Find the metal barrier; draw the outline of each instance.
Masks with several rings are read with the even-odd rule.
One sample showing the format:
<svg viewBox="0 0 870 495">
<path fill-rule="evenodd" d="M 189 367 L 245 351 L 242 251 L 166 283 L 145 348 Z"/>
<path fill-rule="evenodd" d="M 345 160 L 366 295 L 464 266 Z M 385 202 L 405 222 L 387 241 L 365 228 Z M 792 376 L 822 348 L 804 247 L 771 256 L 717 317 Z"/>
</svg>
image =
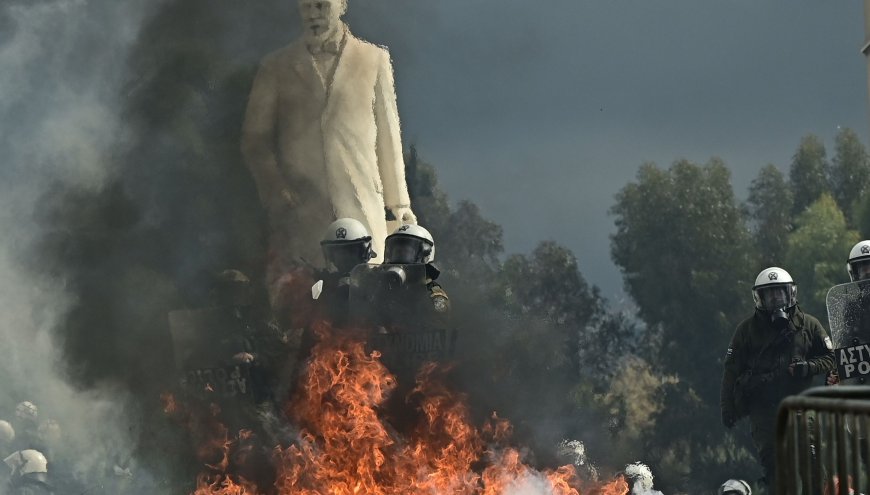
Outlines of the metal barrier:
<svg viewBox="0 0 870 495">
<path fill-rule="evenodd" d="M 812 388 L 797 396 L 788 397 L 781 402 L 777 419 L 777 470 L 776 493 L 780 495 L 831 495 L 870 494 L 870 456 L 868 452 L 868 437 L 870 433 L 870 386 L 837 386 Z"/>
</svg>

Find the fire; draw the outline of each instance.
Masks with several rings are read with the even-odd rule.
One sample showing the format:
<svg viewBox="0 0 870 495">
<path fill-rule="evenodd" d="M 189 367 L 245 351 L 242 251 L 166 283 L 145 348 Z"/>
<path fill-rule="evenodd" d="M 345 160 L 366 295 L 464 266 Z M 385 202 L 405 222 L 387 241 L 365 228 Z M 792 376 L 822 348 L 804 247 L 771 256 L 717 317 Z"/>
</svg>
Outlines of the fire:
<svg viewBox="0 0 870 495">
<path fill-rule="evenodd" d="M 591 490 L 590 495 L 625 495 L 629 494 L 629 487 L 627 482 L 621 475 L 611 482 L 597 489 Z"/>
<path fill-rule="evenodd" d="M 409 495 L 413 494 L 494 495 L 517 493 L 537 493 L 551 495 L 581 495 L 581 484 L 572 465 L 540 471 L 524 463 L 520 451 L 508 445 L 513 428 L 509 422 L 494 415 L 480 428 L 474 426 L 464 396 L 449 389 L 442 378 L 446 370 L 433 364 L 424 366 L 417 376 L 415 384 L 404 392 L 397 380 L 382 363 L 378 352 L 366 352 L 363 335 L 355 332 L 334 332 L 325 323 L 314 327 L 319 338 L 295 398 L 287 408 L 286 415 L 301 431 L 293 445 L 275 447 L 273 455 L 276 477 L 274 488 L 268 492 L 280 495 Z M 263 492 L 243 480 L 219 474 L 199 477 L 195 495 L 255 495 Z M 608 484 L 582 491 L 583 495 L 627 495 L 629 487 L 621 477 Z M 209 467 L 224 474 L 234 442 L 223 442 L 222 461 Z M 397 417 L 393 406 L 399 398 L 401 406 Z"/>
<path fill-rule="evenodd" d="M 216 475 L 212 477 L 207 475 L 199 475 L 197 482 L 197 488 L 193 495 L 254 495 L 257 491 L 256 487 L 247 483 L 242 480 L 239 485 L 226 475 Z"/>
</svg>

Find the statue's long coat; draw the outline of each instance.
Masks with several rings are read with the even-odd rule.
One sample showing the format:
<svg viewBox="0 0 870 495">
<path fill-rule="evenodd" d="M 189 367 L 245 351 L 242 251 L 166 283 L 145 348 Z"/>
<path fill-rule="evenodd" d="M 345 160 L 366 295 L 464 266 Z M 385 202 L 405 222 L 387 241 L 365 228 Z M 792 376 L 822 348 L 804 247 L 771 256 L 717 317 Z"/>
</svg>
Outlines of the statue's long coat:
<svg viewBox="0 0 870 495">
<path fill-rule="evenodd" d="M 383 243 L 387 233 L 384 206 L 410 205 L 406 182 L 391 61 L 387 50 L 359 39 L 348 32 L 333 73 L 320 76 L 304 41 L 300 40 L 265 57 L 256 76 L 249 100 L 243 130 L 242 149 L 245 160 L 255 179 L 262 200 L 267 203 L 285 187 L 297 197 L 299 206 L 277 213 L 272 211 L 273 249 L 283 250 L 282 255 L 301 256 L 311 261 L 321 260 L 319 242 L 324 229 L 336 218 L 349 217 L 362 221 L 372 234 L 378 262 L 383 255 Z"/>
</svg>

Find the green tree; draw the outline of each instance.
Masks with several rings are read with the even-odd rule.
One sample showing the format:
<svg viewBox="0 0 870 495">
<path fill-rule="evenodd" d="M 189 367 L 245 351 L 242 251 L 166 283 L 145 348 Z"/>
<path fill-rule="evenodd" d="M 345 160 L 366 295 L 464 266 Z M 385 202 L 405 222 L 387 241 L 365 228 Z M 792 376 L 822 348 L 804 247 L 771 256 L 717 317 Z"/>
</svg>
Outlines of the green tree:
<svg viewBox="0 0 870 495">
<path fill-rule="evenodd" d="M 419 224 L 427 228 L 435 237 L 437 261 L 450 269 L 449 276 L 465 285 L 471 284 L 479 291 L 486 292 L 500 266 L 503 252 L 503 232 L 501 226 L 483 217 L 478 206 L 471 201 L 463 200 L 454 208 L 449 204 L 447 195 L 440 188 L 435 167 L 419 158 L 416 147 L 412 145 L 405 157 L 407 182 L 410 196 Z"/>
<path fill-rule="evenodd" d="M 730 182 L 730 172 L 720 160 L 714 159 L 703 167 L 684 160 L 676 162 L 668 171 L 651 164 L 642 165 L 636 182 L 628 185 L 618 193 L 612 212 L 616 217 L 617 232 L 612 236 L 611 256 L 622 270 L 626 288 L 638 306 L 641 318 L 651 329 L 662 329 L 664 345 L 690 349 L 703 349 L 704 355 L 667 352 L 666 369 L 692 379 L 713 398 L 718 389 L 707 382 L 708 374 L 699 373 L 698 361 L 715 364 L 720 355 L 715 343 L 725 344 L 731 330 L 730 324 L 745 306 L 745 285 L 751 272 L 750 241 L 743 214 L 736 203 Z"/>
<path fill-rule="evenodd" d="M 757 178 L 751 183 L 746 207 L 750 222 L 752 232 L 762 265 L 771 266 L 780 264 L 786 248 L 786 238 L 791 229 L 791 214 L 793 199 L 793 195 L 782 173 L 774 165 L 770 164 L 761 169 Z"/>
<path fill-rule="evenodd" d="M 656 428 L 646 432 L 646 447 L 677 457 L 662 456 L 657 462 L 660 478 L 677 486 L 685 486 L 688 478 L 699 484 L 715 482 L 704 478 L 704 474 L 723 462 L 745 463 L 745 454 L 739 459 L 723 451 L 718 457 L 705 454 L 712 446 L 727 444 L 724 429 L 710 428 L 719 423 L 718 399 L 722 357 L 735 325 L 751 308 L 748 291 L 755 270 L 749 233 L 744 216 L 734 197 L 729 172 L 721 160 L 714 159 L 702 166 L 681 159 L 666 171 L 653 164 L 642 165 L 635 182 L 628 184 L 617 194 L 612 213 L 616 218 L 611 250 L 614 261 L 622 270 L 626 289 L 638 306 L 639 314 L 647 328 L 648 361 L 657 365 L 662 376 L 675 376 L 675 383 L 661 391 L 665 397 L 662 409 L 657 412 Z"/>
<path fill-rule="evenodd" d="M 477 312 L 486 307 L 490 312 L 488 323 L 481 330 L 490 334 L 500 357 L 493 360 L 497 368 L 515 370 L 517 380 L 528 379 L 534 374 L 530 370 L 541 370 L 542 383 L 530 389 L 529 393 L 536 394 L 544 392 L 540 387 L 546 382 L 567 384 L 577 379 L 580 373 L 580 343 L 588 326 L 596 325 L 604 313 L 604 303 L 598 294 L 598 289 L 588 284 L 578 269 L 577 261 L 572 252 L 550 240 L 539 244 L 531 255 L 519 254 L 510 256 L 501 266 L 493 283 L 486 287 L 487 292 L 479 294 L 483 301 Z M 521 383 L 515 383 L 512 388 L 525 389 Z M 568 405 L 567 401 L 561 400 L 561 406 Z"/>
<path fill-rule="evenodd" d="M 608 392 L 611 378 L 620 371 L 619 362 L 632 354 L 635 329 L 632 321 L 609 311 L 597 288 L 587 283 L 572 252 L 552 241 L 540 242 L 532 253 L 512 255 L 505 260 L 488 290 L 488 296 L 481 300 L 465 300 L 463 305 L 474 309 L 475 317 L 486 316 L 473 326 L 464 318 L 464 347 L 472 352 L 476 371 L 466 384 L 477 383 L 474 389 L 485 393 L 487 404 L 517 420 L 517 428 L 538 455 L 545 455 L 565 437 L 585 438 L 592 424 L 604 432 L 608 425 L 608 407 L 594 398 Z M 601 452 L 610 452 L 606 445 L 601 445 Z M 542 430 L 541 425 L 553 425 Z"/>
<path fill-rule="evenodd" d="M 799 214 L 823 194 L 830 191 L 830 187 L 826 173 L 827 168 L 826 151 L 823 143 L 816 135 L 808 135 L 803 137 L 798 148 L 792 160 L 789 177 L 794 194 L 794 201 L 792 209 L 793 214 Z"/>
<path fill-rule="evenodd" d="M 836 136 L 835 153 L 831 166 L 830 176 L 833 195 L 850 224 L 854 225 L 856 217 L 854 213 L 859 199 L 867 190 L 870 183 L 870 166 L 866 150 L 855 132 L 848 128 L 842 128 Z"/>
<path fill-rule="evenodd" d="M 477 284 L 482 290 L 489 290 L 483 287 L 492 285 L 495 274 L 501 269 L 501 257 L 504 251 L 503 240 L 503 230 L 501 226 L 484 218 L 476 204 L 467 200 L 462 200 L 446 219 L 448 224 L 442 233 L 444 260 L 449 263 L 455 276 L 467 283 Z"/>
<path fill-rule="evenodd" d="M 870 238 L 870 193 L 864 193 L 859 199 L 856 204 L 854 212 L 854 220 L 855 226 L 863 240 L 864 239 Z"/>
<path fill-rule="evenodd" d="M 416 147 L 411 145 L 409 151 L 405 156 L 406 177 L 409 193 L 419 224 L 424 226 L 431 231 L 437 231 L 441 233 L 447 230 L 448 220 L 451 214 L 451 210 L 446 193 L 442 191 L 439 185 L 435 168 L 430 164 L 420 159 Z"/>
<path fill-rule="evenodd" d="M 504 264 L 500 279 L 503 285 L 504 306 L 522 314 L 533 314 L 556 324 L 576 329 L 581 328 L 596 316 L 601 301 L 596 287 L 589 286 L 578 269 L 577 260 L 570 250 L 552 241 L 544 241 L 539 244 L 530 256 L 522 255 L 514 255 L 508 258 Z"/>
<path fill-rule="evenodd" d="M 825 297 L 829 288 L 834 285 L 848 281 L 845 271 L 845 261 L 851 248 L 858 240 L 857 232 L 848 228 L 845 218 L 834 199 L 826 193 L 810 206 L 796 221 L 797 228 L 789 236 L 784 268 L 789 271 L 799 287 L 799 298 L 802 307 L 810 313 L 824 321 L 826 313 L 825 304 Z"/>
</svg>

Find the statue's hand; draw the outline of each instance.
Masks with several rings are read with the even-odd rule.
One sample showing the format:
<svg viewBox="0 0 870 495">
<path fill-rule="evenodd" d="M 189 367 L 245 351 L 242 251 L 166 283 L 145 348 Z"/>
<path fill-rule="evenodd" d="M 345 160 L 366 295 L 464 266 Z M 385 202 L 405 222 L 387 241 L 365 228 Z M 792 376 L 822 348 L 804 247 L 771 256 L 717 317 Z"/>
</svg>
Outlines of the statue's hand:
<svg viewBox="0 0 870 495">
<path fill-rule="evenodd" d="M 389 208 L 390 209 L 398 224 L 417 224 L 417 219 L 409 206 L 394 206 Z"/>
</svg>

